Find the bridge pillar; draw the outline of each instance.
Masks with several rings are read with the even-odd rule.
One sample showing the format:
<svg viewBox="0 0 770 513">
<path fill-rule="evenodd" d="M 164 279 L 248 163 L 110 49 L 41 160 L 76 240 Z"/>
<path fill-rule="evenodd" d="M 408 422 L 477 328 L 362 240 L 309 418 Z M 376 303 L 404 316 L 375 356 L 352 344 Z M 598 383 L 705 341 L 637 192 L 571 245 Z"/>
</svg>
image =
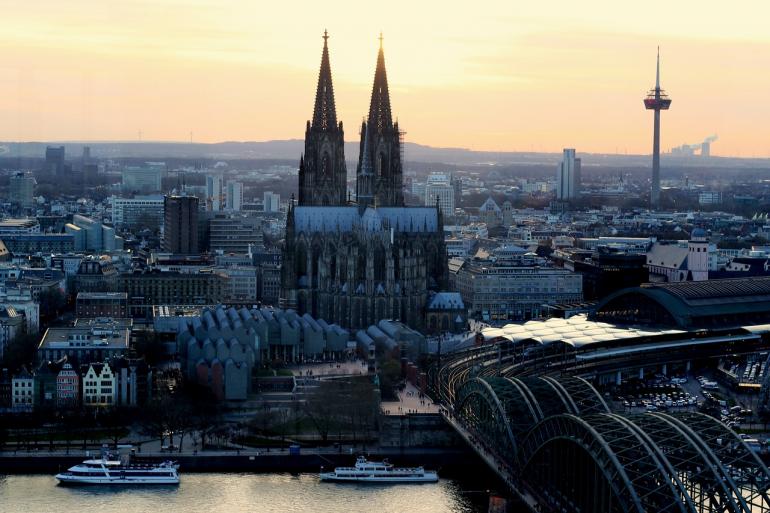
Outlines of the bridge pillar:
<svg viewBox="0 0 770 513">
<path fill-rule="evenodd" d="M 622 383 L 622 373 L 621 371 L 617 371 L 615 381 L 616 386 L 620 386 Z"/>
<path fill-rule="evenodd" d="M 667 365 L 665 362 L 662 367 L 662 374 L 665 376 L 667 376 Z"/>
<path fill-rule="evenodd" d="M 640 380 L 643 380 L 644 378 L 644 369 L 645 368 L 641 367 L 639 369 L 639 374 L 638 376 Z"/>
<path fill-rule="evenodd" d="M 685 369 L 688 374 L 691 370 L 691 361 L 687 361 L 686 364 L 686 369 Z"/>
</svg>

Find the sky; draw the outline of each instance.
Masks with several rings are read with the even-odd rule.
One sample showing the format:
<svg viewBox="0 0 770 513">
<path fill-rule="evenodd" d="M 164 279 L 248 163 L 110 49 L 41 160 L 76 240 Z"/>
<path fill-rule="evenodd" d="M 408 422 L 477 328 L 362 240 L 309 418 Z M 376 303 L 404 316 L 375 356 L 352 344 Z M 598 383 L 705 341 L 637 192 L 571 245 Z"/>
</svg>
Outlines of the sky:
<svg viewBox="0 0 770 513">
<path fill-rule="evenodd" d="M 673 100 L 671 110 L 662 115 L 662 147 L 666 149 L 718 134 L 711 153 L 728 156 L 770 156 L 770 30 L 770 4 L 759 1 L 648 1 L 641 3 L 597 0 L 522 2 L 507 0 L 460 1 L 398 0 L 375 2 L 228 0 L 0 0 L 0 141 L 163 140 L 206 142 L 302 138 L 312 110 L 324 28 L 329 30 L 329 44 L 338 116 L 346 125 L 346 141 L 358 140 L 357 126 L 366 113 L 382 30 L 393 112 L 411 143 L 496 151 L 557 151 L 570 146 L 581 152 L 650 153 L 653 115 L 643 109 L 642 99 L 655 80 L 655 49 L 660 44 L 662 84 Z"/>
</svg>

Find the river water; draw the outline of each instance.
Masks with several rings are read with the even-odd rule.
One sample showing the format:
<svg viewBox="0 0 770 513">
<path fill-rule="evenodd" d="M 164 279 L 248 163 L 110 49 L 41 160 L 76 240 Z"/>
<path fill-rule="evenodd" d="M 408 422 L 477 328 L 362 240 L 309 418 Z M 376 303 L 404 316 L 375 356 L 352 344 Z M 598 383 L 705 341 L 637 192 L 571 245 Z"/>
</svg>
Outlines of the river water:
<svg viewBox="0 0 770 513">
<path fill-rule="evenodd" d="M 486 513 L 488 496 L 479 484 L 443 479 L 436 484 L 398 485 L 379 486 L 347 484 L 320 483 L 316 475 L 262 474 L 184 474 L 178 487 L 144 487 L 130 488 L 84 487 L 79 488 L 58 486 L 52 475 L 22 475 L 0 476 L 0 512 L 5 513 L 237 513 L 435 513 Z"/>
</svg>

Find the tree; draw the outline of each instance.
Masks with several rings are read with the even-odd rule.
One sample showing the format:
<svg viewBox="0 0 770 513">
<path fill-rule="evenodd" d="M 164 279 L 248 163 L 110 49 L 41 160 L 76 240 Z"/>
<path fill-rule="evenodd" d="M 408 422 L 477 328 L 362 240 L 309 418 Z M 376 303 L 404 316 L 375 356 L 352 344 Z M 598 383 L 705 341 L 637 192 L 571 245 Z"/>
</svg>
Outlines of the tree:
<svg viewBox="0 0 770 513">
<path fill-rule="evenodd" d="M 22 333 L 9 342 L 4 351 L 2 361 L 2 367 L 9 369 L 11 373 L 15 373 L 24 366 L 29 366 L 34 359 L 39 340 L 38 336 L 26 333 Z"/>
<path fill-rule="evenodd" d="M 304 411 L 324 443 L 328 441 L 328 437 L 331 430 L 337 423 L 337 419 L 341 415 L 344 408 L 343 398 L 345 382 L 333 380 L 321 381 L 318 386 L 308 395 L 304 405 Z"/>
</svg>

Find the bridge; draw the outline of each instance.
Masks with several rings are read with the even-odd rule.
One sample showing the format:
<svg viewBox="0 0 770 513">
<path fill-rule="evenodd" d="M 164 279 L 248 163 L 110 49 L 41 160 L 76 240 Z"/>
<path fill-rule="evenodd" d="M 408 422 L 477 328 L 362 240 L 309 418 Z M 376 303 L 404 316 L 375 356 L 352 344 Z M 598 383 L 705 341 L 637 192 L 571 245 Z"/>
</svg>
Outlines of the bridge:
<svg viewBox="0 0 770 513">
<path fill-rule="evenodd" d="M 519 337 L 500 337 L 483 345 L 453 354 L 430 369 L 429 380 L 446 419 L 533 512 L 770 512 L 770 470 L 734 431 L 713 417 L 696 412 L 627 414 L 614 412 L 587 378 L 616 374 L 625 369 L 770 349 L 769 329 L 735 328 L 728 333 L 669 331 L 650 338 L 650 333 L 618 343 L 614 339 L 582 347 L 564 342 L 565 336 L 546 344 L 526 334 Z"/>
</svg>

